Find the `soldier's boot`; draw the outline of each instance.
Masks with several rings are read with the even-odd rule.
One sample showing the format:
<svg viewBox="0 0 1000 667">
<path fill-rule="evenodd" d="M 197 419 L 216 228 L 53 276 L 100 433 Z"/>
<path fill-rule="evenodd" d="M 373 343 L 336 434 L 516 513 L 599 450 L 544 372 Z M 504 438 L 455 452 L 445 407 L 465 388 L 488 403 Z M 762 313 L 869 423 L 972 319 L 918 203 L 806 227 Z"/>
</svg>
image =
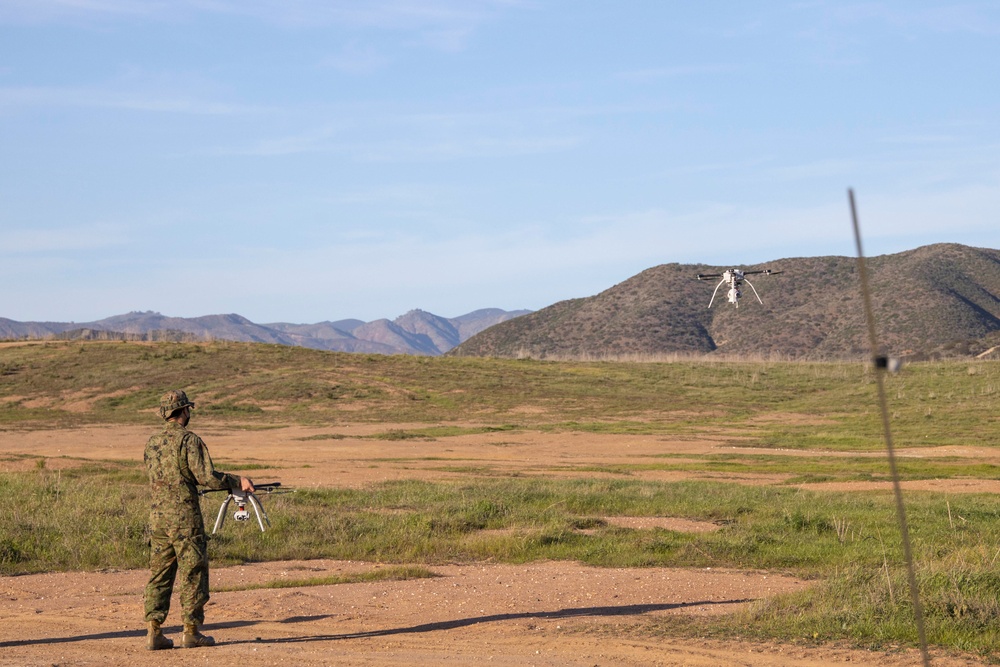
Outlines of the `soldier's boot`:
<svg viewBox="0 0 1000 667">
<path fill-rule="evenodd" d="M 158 621 L 149 621 L 147 624 L 148 628 L 147 639 L 147 650 L 154 650 L 169 649 L 173 648 L 173 641 L 163 635 L 161 628 L 161 623 Z"/>
<path fill-rule="evenodd" d="M 206 647 L 215 645 L 215 641 L 212 637 L 203 635 L 199 632 L 198 625 L 185 623 L 183 633 L 182 646 L 185 648 Z"/>
</svg>

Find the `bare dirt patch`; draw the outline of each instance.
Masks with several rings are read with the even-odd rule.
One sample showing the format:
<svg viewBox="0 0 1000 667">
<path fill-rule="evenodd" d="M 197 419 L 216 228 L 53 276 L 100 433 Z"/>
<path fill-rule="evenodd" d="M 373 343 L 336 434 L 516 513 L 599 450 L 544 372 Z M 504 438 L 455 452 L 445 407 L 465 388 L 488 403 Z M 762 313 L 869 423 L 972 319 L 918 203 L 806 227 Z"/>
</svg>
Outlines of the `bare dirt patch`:
<svg viewBox="0 0 1000 667">
<path fill-rule="evenodd" d="M 142 594 L 146 573 L 138 571 L 33 575 L 0 579 L 4 635 L 0 642 L 0 665 L 103 665 L 107 666 L 237 664 L 260 665 L 464 665 L 481 662 L 502 665 L 790 665 L 811 666 L 842 662 L 888 666 L 918 664 L 914 652 L 887 654 L 845 649 L 742 642 L 631 638 L 635 625 L 666 616 L 724 614 L 771 595 L 802 589 L 807 583 L 766 573 L 719 570 L 635 569 L 600 569 L 569 563 L 538 563 L 522 566 L 488 564 L 433 567 L 433 579 L 212 593 L 206 629 L 220 644 L 211 649 L 148 652 L 143 649 Z M 213 583 L 219 588 L 236 588 L 275 581 L 370 570 L 378 565 L 335 561 L 300 561 L 247 565 L 213 570 Z M 168 622 L 166 633 L 176 639 L 181 628 Z M 955 659 L 935 660 L 940 665 L 974 664 Z"/>
<path fill-rule="evenodd" d="M 116 398 L 129 395 L 135 392 L 139 387 L 134 387 L 108 392 L 99 387 L 87 390 L 83 390 L 76 392 L 65 393 L 62 397 L 65 402 L 62 408 L 69 412 L 82 413 L 86 413 L 90 411 L 97 400 Z"/>
<path fill-rule="evenodd" d="M 666 616 L 725 614 L 780 593 L 802 590 L 809 583 L 768 573 L 724 570 L 594 568 L 574 563 L 495 564 L 430 566 L 435 578 L 276 589 L 218 591 L 281 581 L 376 569 L 379 564 L 329 561 L 297 561 L 213 569 L 207 631 L 221 643 L 213 649 L 145 651 L 141 595 L 147 573 L 140 571 L 50 574 L 0 578 L 0 666 L 99 665 L 103 666 L 240 664 L 249 665 L 469 665 L 684 665 L 815 666 L 846 662 L 885 667 L 920 664 L 919 654 L 909 651 L 872 653 L 849 648 L 667 638 L 651 639 L 641 629 Z M 287 486 L 360 486 L 392 479 L 444 479 L 466 473 L 449 472 L 473 465 L 494 474 L 544 475 L 577 466 L 609 466 L 659 454 L 699 454 L 732 450 L 714 439 L 667 440 L 661 437 L 500 432 L 426 440 L 376 441 L 365 436 L 414 425 L 338 425 L 322 429 L 293 426 L 263 430 L 241 430 L 221 424 L 191 424 L 207 440 L 219 469 L 255 464 L 252 476 L 259 481 L 278 479 Z M 0 431 L 1 470 L 24 469 L 43 457 L 48 468 L 91 460 L 141 460 L 144 443 L 156 426 L 148 427 L 94 427 L 57 431 Z M 708 531 L 716 526 L 670 518 L 607 518 L 631 527 Z M 935 654 L 933 664 L 948 667 L 977 664 L 968 660 Z M 176 600 L 166 631 L 177 640 L 179 632 Z"/>
<path fill-rule="evenodd" d="M 692 520 L 674 517 L 622 517 L 604 517 L 604 521 L 612 525 L 636 529 L 644 529 L 661 528 L 678 532 L 697 533 L 712 532 L 719 529 L 719 525 L 709 522 Z"/>
<path fill-rule="evenodd" d="M 755 424 L 783 424 L 800 426 L 804 425 L 809 426 L 818 426 L 832 423 L 831 419 L 824 417 L 799 413 L 773 412 L 768 412 L 756 416 L 750 419 L 748 423 Z"/>
<path fill-rule="evenodd" d="M 903 490 L 916 491 L 929 491 L 958 494 L 965 493 L 1000 493 L 1000 480 L 966 479 L 935 479 L 929 480 L 904 481 L 899 484 Z M 889 492 L 893 490 L 893 484 L 889 481 L 880 481 L 876 482 L 840 482 L 818 483 L 800 486 L 813 490 L 822 491 L 871 491 L 876 490 Z"/>
<path fill-rule="evenodd" d="M 471 466 L 486 468 L 492 475 L 535 475 L 580 474 L 600 476 L 593 471 L 574 472 L 570 469 L 630 463 L 660 454 L 699 453 L 734 450 L 711 439 L 666 440 L 661 436 L 612 435 L 581 433 L 495 432 L 430 439 L 372 440 L 373 435 L 424 428 L 422 424 L 344 424 L 324 428 L 295 426 L 250 430 L 193 422 L 191 428 L 206 441 L 219 468 L 254 464 L 253 479 L 279 477 L 286 486 L 338 486 L 359 487 L 375 482 L 403 479 L 444 479 L 469 475 L 461 469 Z M 156 427 L 123 426 L 94 426 L 70 430 L 0 431 L 4 451 L 44 457 L 74 457 L 86 459 L 141 460 L 144 444 Z"/>
</svg>

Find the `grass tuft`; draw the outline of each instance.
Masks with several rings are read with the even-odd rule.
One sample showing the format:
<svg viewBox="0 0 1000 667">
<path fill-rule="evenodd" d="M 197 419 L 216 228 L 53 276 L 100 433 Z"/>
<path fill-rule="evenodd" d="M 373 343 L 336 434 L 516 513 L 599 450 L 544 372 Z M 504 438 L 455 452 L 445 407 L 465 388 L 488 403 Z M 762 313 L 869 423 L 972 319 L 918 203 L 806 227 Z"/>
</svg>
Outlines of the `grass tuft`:
<svg viewBox="0 0 1000 667">
<path fill-rule="evenodd" d="M 227 592 L 266 589 L 278 589 L 374 582 L 383 581 L 400 581 L 414 579 L 431 578 L 440 576 L 426 568 L 417 566 L 398 566 L 348 574 L 294 579 L 283 579 L 260 583 L 218 587 L 213 590 L 220 592 Z"/>
</svg>

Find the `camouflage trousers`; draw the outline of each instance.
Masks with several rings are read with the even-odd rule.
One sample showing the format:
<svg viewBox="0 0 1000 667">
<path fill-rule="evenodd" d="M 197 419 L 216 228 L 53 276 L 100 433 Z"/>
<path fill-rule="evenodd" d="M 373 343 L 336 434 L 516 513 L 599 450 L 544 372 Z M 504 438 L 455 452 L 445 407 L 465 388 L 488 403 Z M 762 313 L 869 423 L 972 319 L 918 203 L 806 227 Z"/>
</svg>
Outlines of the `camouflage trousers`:
<svg viewBox="0 0 1000 667">
<path fill-rule="evenodd" d="M 182 623 L 204 624 L 204 607 L 209 599 L 209 565 L 207 549 L 207 536 L 203 534 L 191 535 L 187 533 L 171 535 L 162 530 L 154 530 L 150 539 L 150 579 L 145 589 L 145 622 L 156 621 L 163 623 L 168 615 L 170 600 L 175 580 L 179 576 L 178 593 L 182 614 Z"/>
</svg>

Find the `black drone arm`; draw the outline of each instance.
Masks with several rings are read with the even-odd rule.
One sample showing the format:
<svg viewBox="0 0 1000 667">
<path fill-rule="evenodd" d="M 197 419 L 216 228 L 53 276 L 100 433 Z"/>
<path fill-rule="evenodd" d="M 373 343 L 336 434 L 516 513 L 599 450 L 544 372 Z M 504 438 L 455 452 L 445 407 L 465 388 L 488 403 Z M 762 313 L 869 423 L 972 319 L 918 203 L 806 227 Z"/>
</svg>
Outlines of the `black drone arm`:
<svg viewBox="0 0 1000 667">
<path fill-rule="evenodd" d="M 267 482 L 265 483 L 254 483 L 255 493 L 270 493 L 279 489 L 281 486 L 281 482 Z M 231 489 L 225 488 L 221 489 L 203 489 L 199 490 L 199 495 L 203 495 L 214 492 L 231 492 Z"/>
<path fill-rule="evenodd" d="M 255 491 L 257 493 L 269 493 L 278 489 L 282 486 L 280 482 L 268 482 L 266 483 L 254 483 Z"/>
</svg>

